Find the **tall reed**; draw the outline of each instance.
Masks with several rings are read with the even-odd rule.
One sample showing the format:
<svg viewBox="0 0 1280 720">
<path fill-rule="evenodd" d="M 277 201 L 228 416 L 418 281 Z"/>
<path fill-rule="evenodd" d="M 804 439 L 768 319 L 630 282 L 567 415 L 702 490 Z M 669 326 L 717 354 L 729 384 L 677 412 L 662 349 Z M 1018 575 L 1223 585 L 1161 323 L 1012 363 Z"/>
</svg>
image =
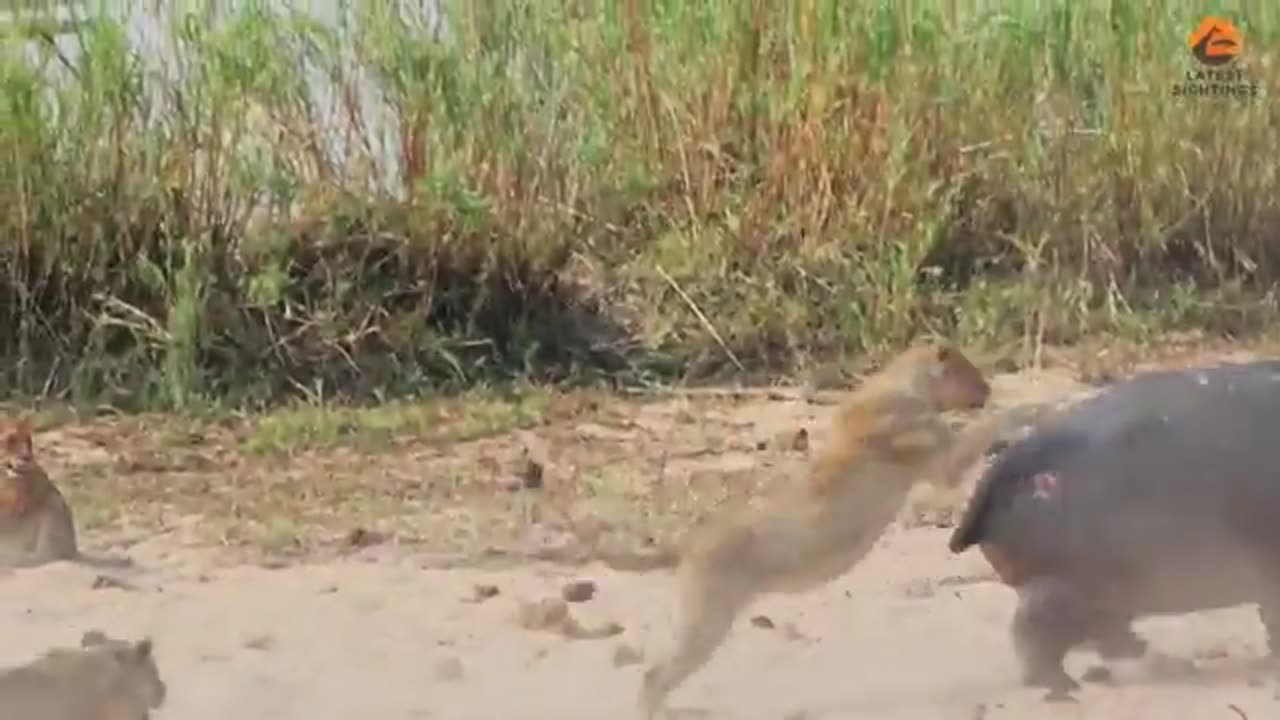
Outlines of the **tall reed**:
<svg viewBox="0 0 1280 720">
<path fill-rule="evenodd" d="M 1201 3 L 991 2 L 574 0 L 565 2 L 444 0 L 438 18 L 401 14 L 394 3 L 335 3 L 328 12 L 241 1 L 230 10 L 177 2 L 140 34 L 138 22 L 92 15 L 66 36 L 48 22 L 14 21 L 0 51 L 0 323 L 0 388 L 136 406 L 188 407 L 210 399 L 255 403 L 299 393 L 372 397 L 520 375 L 537 379 L 679 377 L 792 370 L 814 359 L 886 349 L 925 329 L 950 330 L 974 342 L 1036 336 L 1063 343 L 1090 332 L 1156 332 L 1182 325 L 1237 332 L 1265 321 L 1280 263 L 1280 183 L 1272 153 L 1280 144 L 1276 49 L 1280 8 L 1259 0 L 1229 14 L 1246 41 L 1234 68 L 1261 89 L 1253 101 L 1172 95 L 1198 65 L 1186 42 L 1205 10 Z"/>
</svg>

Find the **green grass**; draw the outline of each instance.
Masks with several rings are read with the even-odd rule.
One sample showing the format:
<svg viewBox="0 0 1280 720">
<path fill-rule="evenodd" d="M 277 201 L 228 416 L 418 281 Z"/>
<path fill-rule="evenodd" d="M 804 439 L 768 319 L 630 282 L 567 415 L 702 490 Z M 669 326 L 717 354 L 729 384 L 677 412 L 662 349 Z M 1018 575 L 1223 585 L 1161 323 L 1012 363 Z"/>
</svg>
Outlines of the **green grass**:
<svg viewBox="0 0 1280 720">
<path fill-rule="evenodd" d="M 1010 2 L 630 1 L 447 3 L 448 37 L 389 13 L 390 3 L 363 3 L 342 28 L 246 2 L 215 26 L 201 8 L 174 17 L 165 31 L 181 62 L 156 74 L 109 19 L 80 23 L 78 57 L 56 48 L 39 24 L 16 25 L 0 54 L 0 389 L 125 408 L 257 407 L 290 398 L 383 399 L 506 381 L 670 380 L 791 371 L 822 359 L 886 351 L 922 331 L 948 332 L 970 343 L 1068 343 L 1093 332 L 1151 338 L 1181 326 L 1235 334 L 1256 330 L 1274 311 L 1273 287 L 1280 264 L 1280 182 L 1271 156 L 1280 143 L 1280 106 L 1275 101 L 1280 8 L 1258 0 L 1229 13 L 1246 35 L 1239 66 L 1263 88 L 1256 101 L 1172 98 L 1171 88 L 1194 66 L 1185 39 L 1208 9 L 1203 3 Z M 261 441 L 306 430 L 321 443 L 357 423 L 422 423 L 413 416 L 355 420 L 339 411 L 308 410 L 267 421 Z M 378 89 L 377 107 L 393 120 L 389 137 L 378 136 L 354 100 L 363 86 Z M 325 79 L 324 93 L 306 83 L 303 65 Z M 325 127 L 344 144 L 329 148 Z"/>
<path fill-rule="evenodd" d="M 399 440 L 435 442 L 461 442 L 539 424 L 548 410 L 549 396 L 545 391 L 531 389 L 506 399 L 479 390 L 448 399 L 409 401 L 392 401 L 369 407 L 330 406 L 304 401 L 276 408 L 254 417 L 242 447 L 253 453 L 267 453 L 303 449 L 329 449 L 341 446 L 352 446 L 365 451 L 384 448 Z"/>
</svg>

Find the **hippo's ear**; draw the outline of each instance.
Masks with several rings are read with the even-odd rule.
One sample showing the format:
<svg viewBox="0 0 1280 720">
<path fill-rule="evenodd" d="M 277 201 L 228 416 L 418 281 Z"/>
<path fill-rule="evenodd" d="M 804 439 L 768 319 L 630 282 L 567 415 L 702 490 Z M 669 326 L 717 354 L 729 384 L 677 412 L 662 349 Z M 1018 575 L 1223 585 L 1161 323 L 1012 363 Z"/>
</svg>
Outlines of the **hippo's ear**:
<svg viewBox="0 0 1280 720">
<path fill-rule="evenodd" d="M 102 644 L 107 642 L 107 638 L 104 633 L 99 630 L 95 629 L 84 632 L 82 637 L 81 646 L 86 648 Z"/>
</svg>

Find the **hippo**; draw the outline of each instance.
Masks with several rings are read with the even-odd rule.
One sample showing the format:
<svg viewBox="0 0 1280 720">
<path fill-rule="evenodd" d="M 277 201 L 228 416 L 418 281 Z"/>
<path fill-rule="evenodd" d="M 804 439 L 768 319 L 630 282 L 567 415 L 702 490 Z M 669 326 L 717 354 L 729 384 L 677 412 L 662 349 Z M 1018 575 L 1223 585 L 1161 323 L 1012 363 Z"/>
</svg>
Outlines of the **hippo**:
<svg viewBox="0 0 1280 720">
<path fill-rule="evenodd" d="M 1135 619 L 1254 604 L 1267 635 L 1273 668 L 1280 648 L 1280 361 L 1259 361 L 1139 374 L 1037 421 L 1029 433 L 1000 450 L 981 477 L 948 543 L 953 554 L 977 545 L 1000 579 L 1019 594 L 1010 632 L 1025 686 L 1047 689 L 1046 699 L 1067 699 L 1079 686 L 1062 664 L 1069 650 L 1090 643 L 1103 659 L 1143 657 L 1149 646 L 1131 627 Z"/>
</svg>

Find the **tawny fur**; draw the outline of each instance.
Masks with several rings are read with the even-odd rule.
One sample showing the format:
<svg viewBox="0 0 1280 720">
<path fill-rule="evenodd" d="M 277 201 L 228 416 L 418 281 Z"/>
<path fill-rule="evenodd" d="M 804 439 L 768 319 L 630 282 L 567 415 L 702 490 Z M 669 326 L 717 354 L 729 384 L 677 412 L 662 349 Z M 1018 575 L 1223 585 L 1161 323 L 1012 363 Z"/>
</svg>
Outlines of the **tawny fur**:
<svg viewBox="0 0 1280 720">
<path fill-rule="evenodd" d="M 133 643 L 110 638 L 97 631 L 89 631 L 83 635 L 80 648 L 55 648 L 27 664 L 0 673 L 0 717 L 27 720 L 149 720 L 151 709 L 158 708 L 164 701 L 167 689 L 158 672 L 150 638 Z"/>
<path fill-rule="evenodd" d="M 0 426 L 0 450 L 3 454 L 0 467 L 0 567 L 31 567 L 54 561 L 64 560 L 102 567 L 124 567 L 132 564 L 128 558 L 101 557 L 85 555 L 79 551 L 72 512 L 68 503 L 35 457 L 30 420 L 23 419 L 6 426 Z"/>
<path fill-rule="evenodd" d="M 942 418 L 943 411 L 982 408 L 991 391 L 984 377 L 960 351 L 945 345 L 920 345 L 907 351 L 865 382 L 838 413 L 828 442 L 813 461 L 803 483 L 785 488 L 762 505 L 728 516 L 693 534 L 681 553 L 677 571 L 679 619 L 673 651 L 645 671 L 639 698 L 640 711 L 649 719 L 658 715 L 668 695 L 709 660 L 728 635 L 737 617 L 758 596 L 767 593 L 799 593 L 821 586 L 847 572 L 866 555 L 900 511 L 913 485 L 924 480 L 943 487 L 954 487 L 1003 429 L 1004 418 L 992 415 L 957 435 Z"/>
</svg>

